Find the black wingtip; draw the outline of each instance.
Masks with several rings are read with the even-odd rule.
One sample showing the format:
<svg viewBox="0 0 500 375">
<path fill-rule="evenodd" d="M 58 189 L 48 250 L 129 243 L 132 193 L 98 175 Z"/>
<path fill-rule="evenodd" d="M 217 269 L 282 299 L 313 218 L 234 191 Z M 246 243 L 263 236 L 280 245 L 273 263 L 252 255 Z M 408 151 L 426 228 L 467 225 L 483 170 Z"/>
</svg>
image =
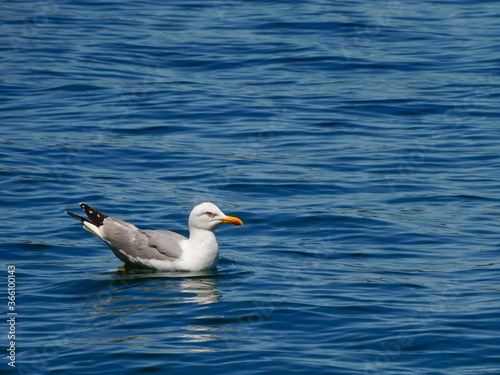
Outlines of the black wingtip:
<svg viewBox="0 0 500 375">
<path fill-rule="evenodd" d="M 97 226 L 98 227 L 102 225 L 103 225 L 104 221 L 108 216 L 103 214 L 84 202 L 82 202 L 79 204 L 89 218 L 91 223 Z"/>
<path fill-rule="evenodd" d="M 87 222 L 85 221 L 89 222 L 89 220 L 85 218 L 70 212 L 64 211 L 65 213 L 82 222 Z"/>
</svg>

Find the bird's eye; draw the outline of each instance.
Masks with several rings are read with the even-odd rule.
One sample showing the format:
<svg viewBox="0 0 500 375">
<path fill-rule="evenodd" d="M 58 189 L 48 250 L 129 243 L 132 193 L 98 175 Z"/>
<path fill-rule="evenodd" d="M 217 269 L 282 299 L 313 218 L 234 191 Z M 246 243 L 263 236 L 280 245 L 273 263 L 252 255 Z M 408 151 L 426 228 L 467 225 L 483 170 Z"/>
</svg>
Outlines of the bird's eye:
<svg viewBox="0 0 500 375">
<path fill-rule="evenodd" d="M 212 218 L 213 216 L 214 218 L 214 214 L 211 212 L 206 212 L 206 215 Z"/>
</svg>

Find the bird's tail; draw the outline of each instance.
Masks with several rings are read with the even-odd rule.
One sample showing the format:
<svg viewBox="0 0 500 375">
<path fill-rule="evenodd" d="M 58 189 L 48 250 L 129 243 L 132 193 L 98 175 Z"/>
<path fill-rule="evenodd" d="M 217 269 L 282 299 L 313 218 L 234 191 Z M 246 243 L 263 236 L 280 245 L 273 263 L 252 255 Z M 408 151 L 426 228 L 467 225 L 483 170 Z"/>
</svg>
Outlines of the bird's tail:
<svg viewBox="0 0 500 375">
<path fill-rule="evenodd" d="M 83 217 L 70 212 L 65 211 L 63 211 L 67 214 L 84 223 L 86 222 L 90 222 L 89 220 Z"/>
<path fill-rule="evenodd" d="M 100 238 L 101 238 L 99 231 L 99 227 L 104 224 L 104 221 L 108 216 L 101 213 L 93 208 L 87 204 L 82 202 L 80 206 L 84 211 L 88 217 L 88 219 L 70 212 L 65 212 L 69 215 L 75 218 L 83 223 L 83 227 L 90 232 Z"/>
</svg>

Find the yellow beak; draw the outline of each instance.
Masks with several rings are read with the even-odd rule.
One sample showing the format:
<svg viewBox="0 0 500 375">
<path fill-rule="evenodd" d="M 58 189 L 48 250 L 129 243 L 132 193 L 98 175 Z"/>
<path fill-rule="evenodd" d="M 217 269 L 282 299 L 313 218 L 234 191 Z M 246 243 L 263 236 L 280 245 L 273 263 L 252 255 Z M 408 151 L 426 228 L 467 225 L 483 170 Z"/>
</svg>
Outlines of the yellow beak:
<svg viewBox="0 0 500 375">
<path fill-rule="evenodd" d="M 225 218 L 219 220 L 223 223 L 228 223 L 240 226 L 244 224 L 243 223 L 242 220 L 236 217 L 228 216 Z"/>
</svg>

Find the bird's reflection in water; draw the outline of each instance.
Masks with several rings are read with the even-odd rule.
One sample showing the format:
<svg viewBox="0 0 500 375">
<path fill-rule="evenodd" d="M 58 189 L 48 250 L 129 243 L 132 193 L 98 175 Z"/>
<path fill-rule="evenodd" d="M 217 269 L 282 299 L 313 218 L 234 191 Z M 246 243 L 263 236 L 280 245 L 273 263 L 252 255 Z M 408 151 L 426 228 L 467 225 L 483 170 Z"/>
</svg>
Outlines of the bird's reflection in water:
<svg viewBox="0 0 500 375">
<path fill-rule="evenodd" d="M 155 345 L 168 341 L 169 348 L 177 341 L 184 351 L 212 350 L 205 347 L 186 347 L 186 343 L 198 343 L 219 340 L 217 326 L 203 324 L 207 317 L 215 317 L 210 311 L 213 305 L 221 300 L 221 294 L 218 288 L 218 275 L 216 271 L 205 271 L 197 273 L 176 273 L 134 269 L 130 270 L 119 269 L 118 271 L 109 271 L 103 274 L 107 278 L 102 290 L 89 296 L 88 300 L 92 314 L 92 330 L 100 332 L 98 341 L 102 343 L 127 343 L 140 346 Z"/>
</svg>

